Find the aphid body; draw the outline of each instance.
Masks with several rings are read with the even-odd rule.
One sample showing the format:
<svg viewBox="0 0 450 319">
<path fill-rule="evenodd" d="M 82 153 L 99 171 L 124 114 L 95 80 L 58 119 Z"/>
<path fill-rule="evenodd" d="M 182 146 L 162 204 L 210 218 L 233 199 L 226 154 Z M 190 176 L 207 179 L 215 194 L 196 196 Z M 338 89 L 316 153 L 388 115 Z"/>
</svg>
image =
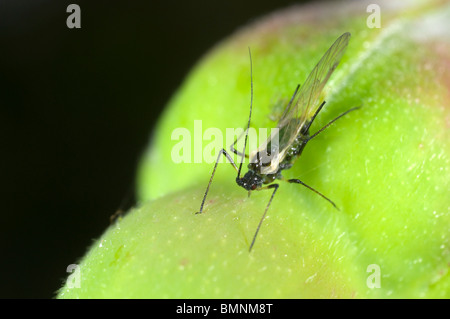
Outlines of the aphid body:
<svg viewBox="0 0 450 319">
<path fill-rule="evenodd" d="M 353 108 L 341 114 L 311 136 L 309 130 L 311 125 L 326 102 L 320 100 L 323 88 L 338 65 L 348 44 L 350 33 L 344 33 L 334 42 L 314 68 L 302 86 L 298 86 L 280 118 L 277 125 L 277 132 L 273 134 L 251 155 L 247 173 L 241 177 L 242 160 L 238 168 L 225 149 L 219 154 L 202 202 L 199 213 L 202 213 L 205 200 L 221 155 L 225 155 L 230 162 L 237 171 L 236 183 L 248 191 L 268 189 L 273 189 L 272 195 L 260 220 L 249 249 L 251 251 L 260 228 L 269 207 L 279 186 L 275 181 L 282 180 L 292 183 L 301 184 L 319 195 L 337 208 L 334 202 L 313 188 L 298 179 L 284 179 L 281 172 L 292 167 L 295 161 L 302 153 L 307 143 L 339 118 L 360 107 Z M 234 153 L 242 157 L 250 157 L 245 154 L 248 135 L 246 133 L 243 152 L 239 152 L 233 147 L 237 141 L 230 147 Z M 251 74 L 251 94 L 250 113 L 247 128 L 247 133 L 250 126 L 253 95 L 253 83 Z"/>
</svg>

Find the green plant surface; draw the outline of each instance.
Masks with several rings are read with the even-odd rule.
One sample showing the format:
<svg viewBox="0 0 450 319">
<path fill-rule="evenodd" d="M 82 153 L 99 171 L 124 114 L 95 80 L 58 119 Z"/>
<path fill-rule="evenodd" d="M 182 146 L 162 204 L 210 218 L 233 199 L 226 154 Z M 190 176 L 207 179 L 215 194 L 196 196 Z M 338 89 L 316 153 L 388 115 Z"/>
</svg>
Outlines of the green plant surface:
<svg viewBox="0 0 450 319">
<path fill-rule="evenodd" d="M 80 262 L 81 288 L 71 288 L 66 284 L 57 294 L 61 298 L 450 298 L 450 213 L 448 196 L 450 188 L 450 106 L 450 6 L 442 1 L 414 2 L 388 1 L 379 3 L 381 10 L 381 28 L 367 28 L 367 7 L 369 1 L 324 3 L 286 9 L 256 22 L 220 43 L 199 61 L 168 105 L 155 131 L 148 151 L 142 160 L 138 174 L 140 205 L 106 231 L 94 244 Z M 247 121 L 250 99 L 250 68 L 247 47 L 251 47 L 253 62 L 254 103 L 252 127 L 275 127 L 272 116 L 278 112 L 277 106 L 289 100 L 297 84 L 301 84 L 323 54 L 338 36 L 348 31 L 352 34 L 347 51 L 325 89 L 326 104 L 311 129 L 313 133 L 343 111 L 360 104 L 362 108 L 345 116 L 309 143 L 293 168 L 282 173 L 288 178 L 299 178 L 336 202 L 338 210 L 303 186 L 281 182 L 251 254 L 248 248 L 271 192 L 267 191 L 254 192 L 247 199 L 247 192 L 235 184 L 236 173 L 228 163 L 219 164 L 203 213 L 196 216 L 214 163 L 173 163 L 173 148 L 179 141 L 170 138 L 176 128 L 186 128 L 192 134 L 191 155 L 209 144 L 208 140 L 194 146 L 194 120 L 202 120 L 202 131 L 213 127 L 221 129 L 244 127 Z M 379 267 L 380 287 L 371 288 L 371 264 Z"/>
</svg>

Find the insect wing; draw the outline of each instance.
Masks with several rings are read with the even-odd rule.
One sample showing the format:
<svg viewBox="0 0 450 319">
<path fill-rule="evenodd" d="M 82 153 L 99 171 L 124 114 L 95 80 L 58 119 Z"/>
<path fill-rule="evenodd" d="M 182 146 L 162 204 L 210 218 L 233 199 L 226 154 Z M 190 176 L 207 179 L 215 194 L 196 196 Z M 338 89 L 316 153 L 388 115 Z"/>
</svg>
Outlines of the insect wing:
<svg viewBox="0 0 450 319">
<path fill-rule="evenodd" d="M 271 153 L 270 160 L 270 165 L 261 168 L 261 174 L 274 174 L 278 169 L 279 163 L 283 160 L 286 155 L 288 150 L 300 132 L 303 126 L 309 122 L 317 110 L 320 106 L 320 96 L 324 87 L 331 75 L 338 65 L 344 53 L 350 38 L 350 33 L 347 32 L 341 35 L 326 52 L 314 68 L 300 89 L 297 89 L 283 113 L 277 125 L 278 131 L 274 134 L 270 136 L 266 143 L 262 144 L 255 153 L 251 157 L 253 161 L 257 161 L 256 154 L 260 155 L 269 152 Z M 267 150 L 270 144 L 272 150 Z M 273 149 L 276 144 L 276 150 Z"/>
<path fill-rule="evenodd" d="M 279 121 L 277 127 L 283 129 L 284 133 L 280 137 L 279 145 L 280 147 L 279 155 L 284 157 L 285 151 L 293 142 L 303 126 L 309 122 L 321 104 L 320 97 L 322 91 L 329 78 L 338 65 L 344 53 L 350 38 L 350 33 L 347 32 L 340 36 L 327 51 L 311 72 L 304 83 L 296 93 L 287 107 Z"/>
</svg>

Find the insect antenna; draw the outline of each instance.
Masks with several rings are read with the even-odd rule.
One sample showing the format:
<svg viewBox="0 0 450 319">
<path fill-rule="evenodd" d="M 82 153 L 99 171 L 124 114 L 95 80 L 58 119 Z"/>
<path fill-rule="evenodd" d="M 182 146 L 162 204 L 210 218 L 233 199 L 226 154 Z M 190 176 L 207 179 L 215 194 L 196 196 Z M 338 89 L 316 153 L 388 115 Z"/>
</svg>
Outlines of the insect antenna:
<svg viewBox="0 0 450 319">
<path fill-rule="evenodd" d="M 136 201 L 134 197 L 134 189 L 133 185 L 130 185 L 127 189 L 127 191 L 125 195 L 122 199 L 118 208 L 114 213 L 114 214 L 110 216 L 110 224 L 112 224 L 119 218 L 124 216 L 130 208 L 136 204 Z"/>
<path fill-rule="evenodd" d="M 253 96 L 253 87 L 252 68 L 252 60 L 250 46 L 249 49 L 250 69 L 251 90 L 250 109 L 248 122 L 245 139 L 244 140 L 244 145 L 243 152 L 241 153 L 245 154 L 245 151 L 247 143 L 248 137 L 248 133 L 250 126 L 252 112 Z M 244 159 L 244 157 L 243 156 L 239 165 L 237 179 L 241 178 L 240 177 L 242 167 Z"/>
</svg>

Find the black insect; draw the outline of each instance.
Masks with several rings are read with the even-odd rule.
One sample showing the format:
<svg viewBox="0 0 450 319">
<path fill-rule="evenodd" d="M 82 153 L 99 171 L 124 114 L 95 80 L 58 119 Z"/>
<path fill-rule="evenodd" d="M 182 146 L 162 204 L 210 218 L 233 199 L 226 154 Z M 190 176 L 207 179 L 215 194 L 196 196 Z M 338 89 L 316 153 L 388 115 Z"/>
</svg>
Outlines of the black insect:
<svg viewBox="0 0 450 319">
<path fill-rule="evenodd" d="M 269 207 L 280 184 L 272 183 L 277 179 L 302 185 L 316 193 L 337 208 L 335 203 L 318 191 L 298 179 L 286 179 L 281 175 L 282 171 L 291 168 L 295 161 L 301 154 L 307 143 L 338 119 L 359 107 L 352 108 L 338 116 L 311 136 L 309 132 L 310 126 L 326 102 L 321 100 L 321 95 L 323 88 L 338 65 L 344 53 L 350 38 L 350 32 L 341 35 L 326 52 L 314 68 L 302 86 L 297 86 L 294 93 L 277 124 L 278 132 L 270 136 L 266 142 L 259 147 L 257 151 L 252 154 L 248 168 L 248 172 L 241 178 L 241 172 L 243 161 L 237 166 L 226 150 L 222 149 L 218 156 L 209 182 L 204 195 L 198 214 L 203 212 L 205 201 L 219 161 L 222 154 L 226 157 L 237 171 L 236 183 L 248 191 L 268 189 L 273 189 L 273 192 L 258 225 L 249 248 L 251 250 L 255 242 L 256 238 Z M 250 113 L 244 143 L 243 153 L 237 151 L 234 147 L 237 141 L 230 147 L 231 151 L 243 158 L 249 158 L 245 153 L 252 112 L 253 88 L 251 54 L 249 49 L 250 58 L 251 94 Z"/>
</svg>

